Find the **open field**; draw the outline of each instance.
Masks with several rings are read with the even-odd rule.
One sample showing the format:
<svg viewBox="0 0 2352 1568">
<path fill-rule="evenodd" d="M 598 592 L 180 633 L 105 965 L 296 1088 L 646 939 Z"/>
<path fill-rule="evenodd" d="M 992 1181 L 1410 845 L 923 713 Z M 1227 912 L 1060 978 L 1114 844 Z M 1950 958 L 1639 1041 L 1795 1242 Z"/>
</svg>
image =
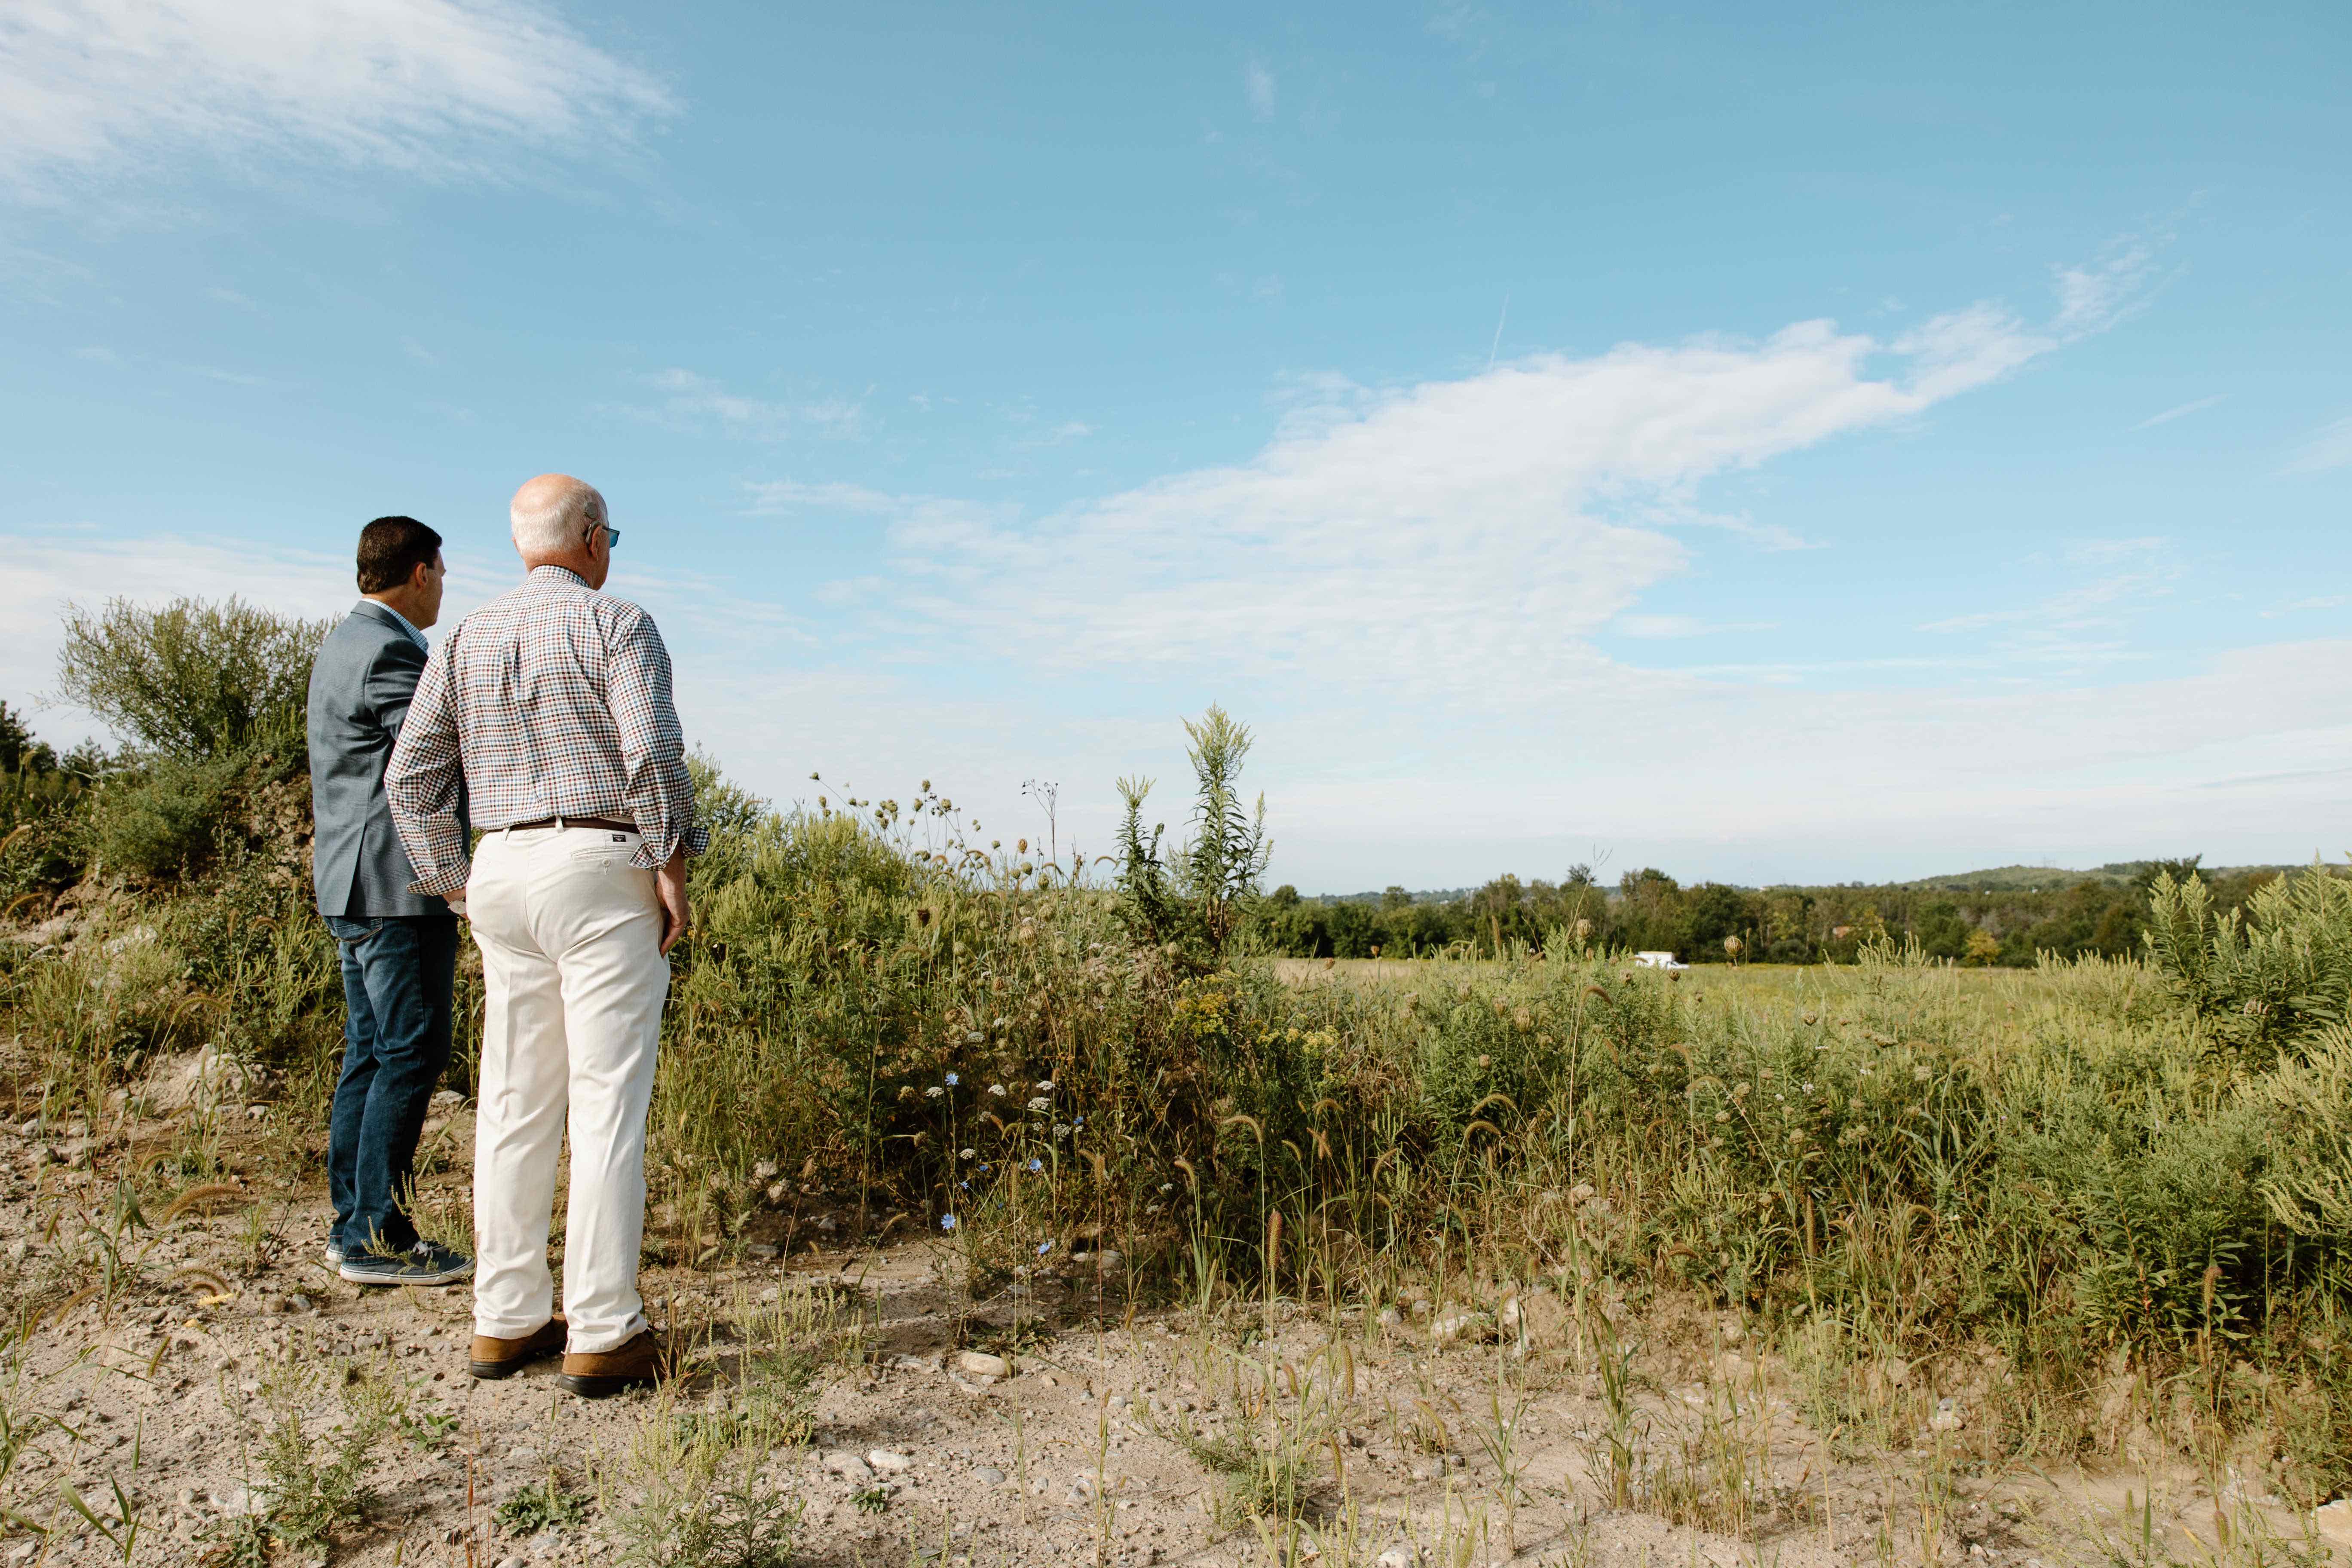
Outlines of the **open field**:
<svg viewBox="0 0 2352 1568">
<path fill-rule="evenodd" d="M 16 1037 L 0 1237 L 13 1303 L 0 1478 L 24 1561 L 117 1562 L 125 1509 L 140 1528 L 129 1561 L 176 1563 L 274 1533 L 280 1562 L 612 1562 L 808 1563 L 1379 1563 L 2259 1561 L 2332 1551 L 2343 1415 L 2330 1279 L 2307 1278 L 2258 1193 L 2245 1072 L 2213 1052 L 2152 970 L 2096 963 L 2022 973 L 1874 961 L 1860 969 L 1708 968 L 1669 978 L 1593 959 L 1173 971 L 1108 947 L 1101 894 L 910 886 L 921 942 L 943 926 L 1001 941 L 947 997 L 1047 997 L 1020 1065 L 1047 1111 L 1006 1119 L 982 1080 L 1014 1077 L 988 1017 L 906 1081 L 948 1088 L 918 1114 L 951 1117 L 990 1173 L 1040 1159 L 1043 1181 L 947 1205 L 914 1152 L 870 1165 L 805 1102 L 782 1126 L 696 1114 L 757 1076 L 717 1041 L 710 952 L 688 969 L 655 1128 L 663 1197 L 648 1247 L 648 1296 L 696 1368 L 676 1390 L 588 1406 L 555 1392 L 544 1366 L 501 1385 L 466 1377 L 463 1292 L 360 1293 L 320 1269 L 318 1084 L 185 1048 L 127 1057 L 142 1029 L 166 1047 L 196 1004 L 159 978 L 187 908 L 93 899 L 14 951 Z M 1172 1142 L 1169 1096 L 1106 1095 L 1107 1053 L 1171 1026 L 1197 1054 L 1255 1046 L 1221 1064 L 1200 1142 Z M 461 1232 L 470 1116 L 453 1091 L 429 1131 L 425 1210 Z M 1081 994 L 1129 1008 L 1115 1031 L 1053 1034 Z M 2158 1267 L 2118 1279 L 2102 1246 L 2111 1216 Z M 263 930 L 281 984 L 310 937 L 292 921 Z M 799 847 L 855 848 L 839 820 L 795 830 Z M 740 941 L 716 896 L 700 942 Z M 905 1103 L 879 1068 L 874 1102 Z"/>
<path fill-rule="evenodd" d="M 1875 938 L 1845 964 L 1640 971 L 1572 924 L 1477 962 L 1282 962 L 1265 953 L 1265 837 L 1234 783 L 1248 734 L 1218 711 L 1194 725 L 1192 837 L 1164 851 L 1138 782 L 1111 867 L 985 836 L 930 785 L 878 802 L 822 784 L 815 812 L 777 813 L 697 762 L 711 849 L 692 865 L 693 927 L 677 948 L 649 1129 L 647 1291 L 690 1373 L 663 1394 L 579 1406 L 535 1373 L 479 1387 L 464 1372 L 465 1295 L 361 1296 L 320 1270 L 325 1116 L 342 1027 L 333 947 L 310 907 L 307 793 L 284 712 L 240 695 L 212 722 L 119 755 L 9 773 L 0 937 L 0 1550 L 13 1562 L 824 1563 L 1714 1562 L 2267 1563 L 2336 1549 L 2352 1455 L 2352 881 L 2319 869 L 2223 893 L 2158 873 L 2133 918 L 2144 954 L 1964 969 Z M 457 1051 L 422 1156 L 417 1213 L 431 1234 L 466 1245 L 478 962 L 460 963 Z M 137 691 L 157 669 L 242 670 L 146 647 L 148 633 L 308 647 L 261 613 L 195 607 L 123 628 L 102 650 Z M 173 721 L 220 694 L 198 680 Z"/>
</svg>

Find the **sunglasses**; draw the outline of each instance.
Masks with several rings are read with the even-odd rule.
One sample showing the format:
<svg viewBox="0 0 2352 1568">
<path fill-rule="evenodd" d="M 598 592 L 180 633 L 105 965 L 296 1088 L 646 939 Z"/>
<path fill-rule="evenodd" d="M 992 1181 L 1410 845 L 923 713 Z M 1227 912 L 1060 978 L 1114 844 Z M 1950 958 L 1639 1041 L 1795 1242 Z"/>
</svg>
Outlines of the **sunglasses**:
<svg viewBox="0 0 2352 1568">
<path fill-rule="evenodd" d="M 592 540 L 597 528 L 603 528 L 606 535 L 608 551 L 618 545 L 621 536 L 621 531 L 607 522 L 592 525 L 583 537 Z"/>
</svg>

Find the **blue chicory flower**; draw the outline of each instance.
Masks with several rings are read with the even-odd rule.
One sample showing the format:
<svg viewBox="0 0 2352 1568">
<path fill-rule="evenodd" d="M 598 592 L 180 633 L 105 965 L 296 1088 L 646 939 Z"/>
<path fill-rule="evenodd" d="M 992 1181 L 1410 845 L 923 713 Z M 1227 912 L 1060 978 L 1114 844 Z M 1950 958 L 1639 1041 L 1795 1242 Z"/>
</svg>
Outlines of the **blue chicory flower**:
<svg viewBox="0 0 2352 1568">
<path fill-rule="evenodd" d="M 943 1231 L 952 1231 L 958 1224 L 957 1216 L 952 1214 L 942 1215 L 940 1225 Z"/>
<path fill-rule="evenodd" d="M 960 1084 L 960 1076 L 953 1072 L 950 1072 L 945 1075 L 945 1083 L 951 1088 Z"/>
<path fill-rule="evenodd" d="M 1041 1172 L 1044 1168 L 1042 1160 L 1038 1158 L 1032 1158 L 1028 1163 L 1027 1169 L 1033 1173 Z"/>
<path fill-rule="evenodd" d="M 1054 1244 L 1050 1239 L 1039 1242 L 1036 1248 L 1036 1254 L 1041 1257 L 1046 1255 L 1052 1248 Z"/>
</svg>

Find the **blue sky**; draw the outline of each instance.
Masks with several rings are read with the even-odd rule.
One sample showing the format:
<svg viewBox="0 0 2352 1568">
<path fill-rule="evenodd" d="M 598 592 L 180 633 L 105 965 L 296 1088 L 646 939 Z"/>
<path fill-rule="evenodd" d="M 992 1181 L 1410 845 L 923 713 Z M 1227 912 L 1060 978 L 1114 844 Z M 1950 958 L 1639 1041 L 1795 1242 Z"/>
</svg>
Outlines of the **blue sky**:
<svg viewBox="0 0 2352 1568">
<path fill-rule="evenodd" d="M 348 599 L 350 540 L 369 515 L 407 510 L 447 535 L 458 611 L 511 578 L 504 500 L 530 473 L 564 468 L 603 487 L 626 535 L 613 588 L 652 607 L 674 647 L 690 734 L 778 799 L 812 797 L 811 770 L 878 795 L 937 781 L 1007 837 L 1037 826 L 1021 781 L 1059 780 L 1066 832 L 1107 849 L 1118 773 L 1150 773 L 1180 820 L 1181 717 L 1219 700 L 1255 727 L 1280 878 L 1312 891 L 1555 875 L 1578 859 L 1747 881 L 1908 876 L 2016 859 L 2075 865 L 2154 853 L 2288 860 L 2351 847 L 2352 365 L 2352 16 L 2315 5 L 1026 7 L 547 6 L 511 0 L 327 0 L 271 18 L 231 0 L 66 0 L 0 19 L 1 533 L 18 577 L 0 613 L 0 697 L 46 693 L 63 601 L 233 591 L 318 614 Z M 37 721 L 63 738 L 89 721 L 53 705 Z"/>
</svg>

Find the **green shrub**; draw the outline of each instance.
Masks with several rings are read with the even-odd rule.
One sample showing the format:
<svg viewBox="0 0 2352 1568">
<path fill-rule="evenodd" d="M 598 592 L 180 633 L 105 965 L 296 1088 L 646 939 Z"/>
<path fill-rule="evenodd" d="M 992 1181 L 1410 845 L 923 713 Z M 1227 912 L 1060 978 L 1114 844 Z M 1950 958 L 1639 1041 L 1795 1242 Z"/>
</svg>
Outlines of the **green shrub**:
<svg viewBox="0 0 2352 1568">
<path fill-rule="evenodd" d="M 164 755 L 145 765 L 127 768 L 102 782 L 90 802 L 88 838 L 97 868 L 146 879 L 186 876 L 214 860 L 229 817 L 246 787 L 249 759 L 233 753 L 191 758 Z"/>
<path fill-rule="evenodd" d="M 196 758 L 247 746 L 272 732 L 300 732 L 313 655 L 334 623 L 286 616 L 232 598 L 220 605 L 186 597 L 152 610 L 118 598 L 95 614 L 75 605 L 67 609 L 58 675 L 60 694 L 93 713 L 131 744 L 179 758 Z"/>
<path fill-rule="evenodd" d="M 2307 870 L 2272 879 L 2256 889 L 2242 910 L 2216 910 L 2202 879 L 2193 874 L 2179 881 L 2159 873 L 2150 889 L 2151 918 L 2146 939 L 2150 960 L 2170 978 L 2180 998 L 2218 1038 L 2245 1049 L 2270 1051 L 2326 1026 L 2347 1022 L 2347 998 L 2352 998 L 2352 881 L 2315 861 Z"/>
</svg>

